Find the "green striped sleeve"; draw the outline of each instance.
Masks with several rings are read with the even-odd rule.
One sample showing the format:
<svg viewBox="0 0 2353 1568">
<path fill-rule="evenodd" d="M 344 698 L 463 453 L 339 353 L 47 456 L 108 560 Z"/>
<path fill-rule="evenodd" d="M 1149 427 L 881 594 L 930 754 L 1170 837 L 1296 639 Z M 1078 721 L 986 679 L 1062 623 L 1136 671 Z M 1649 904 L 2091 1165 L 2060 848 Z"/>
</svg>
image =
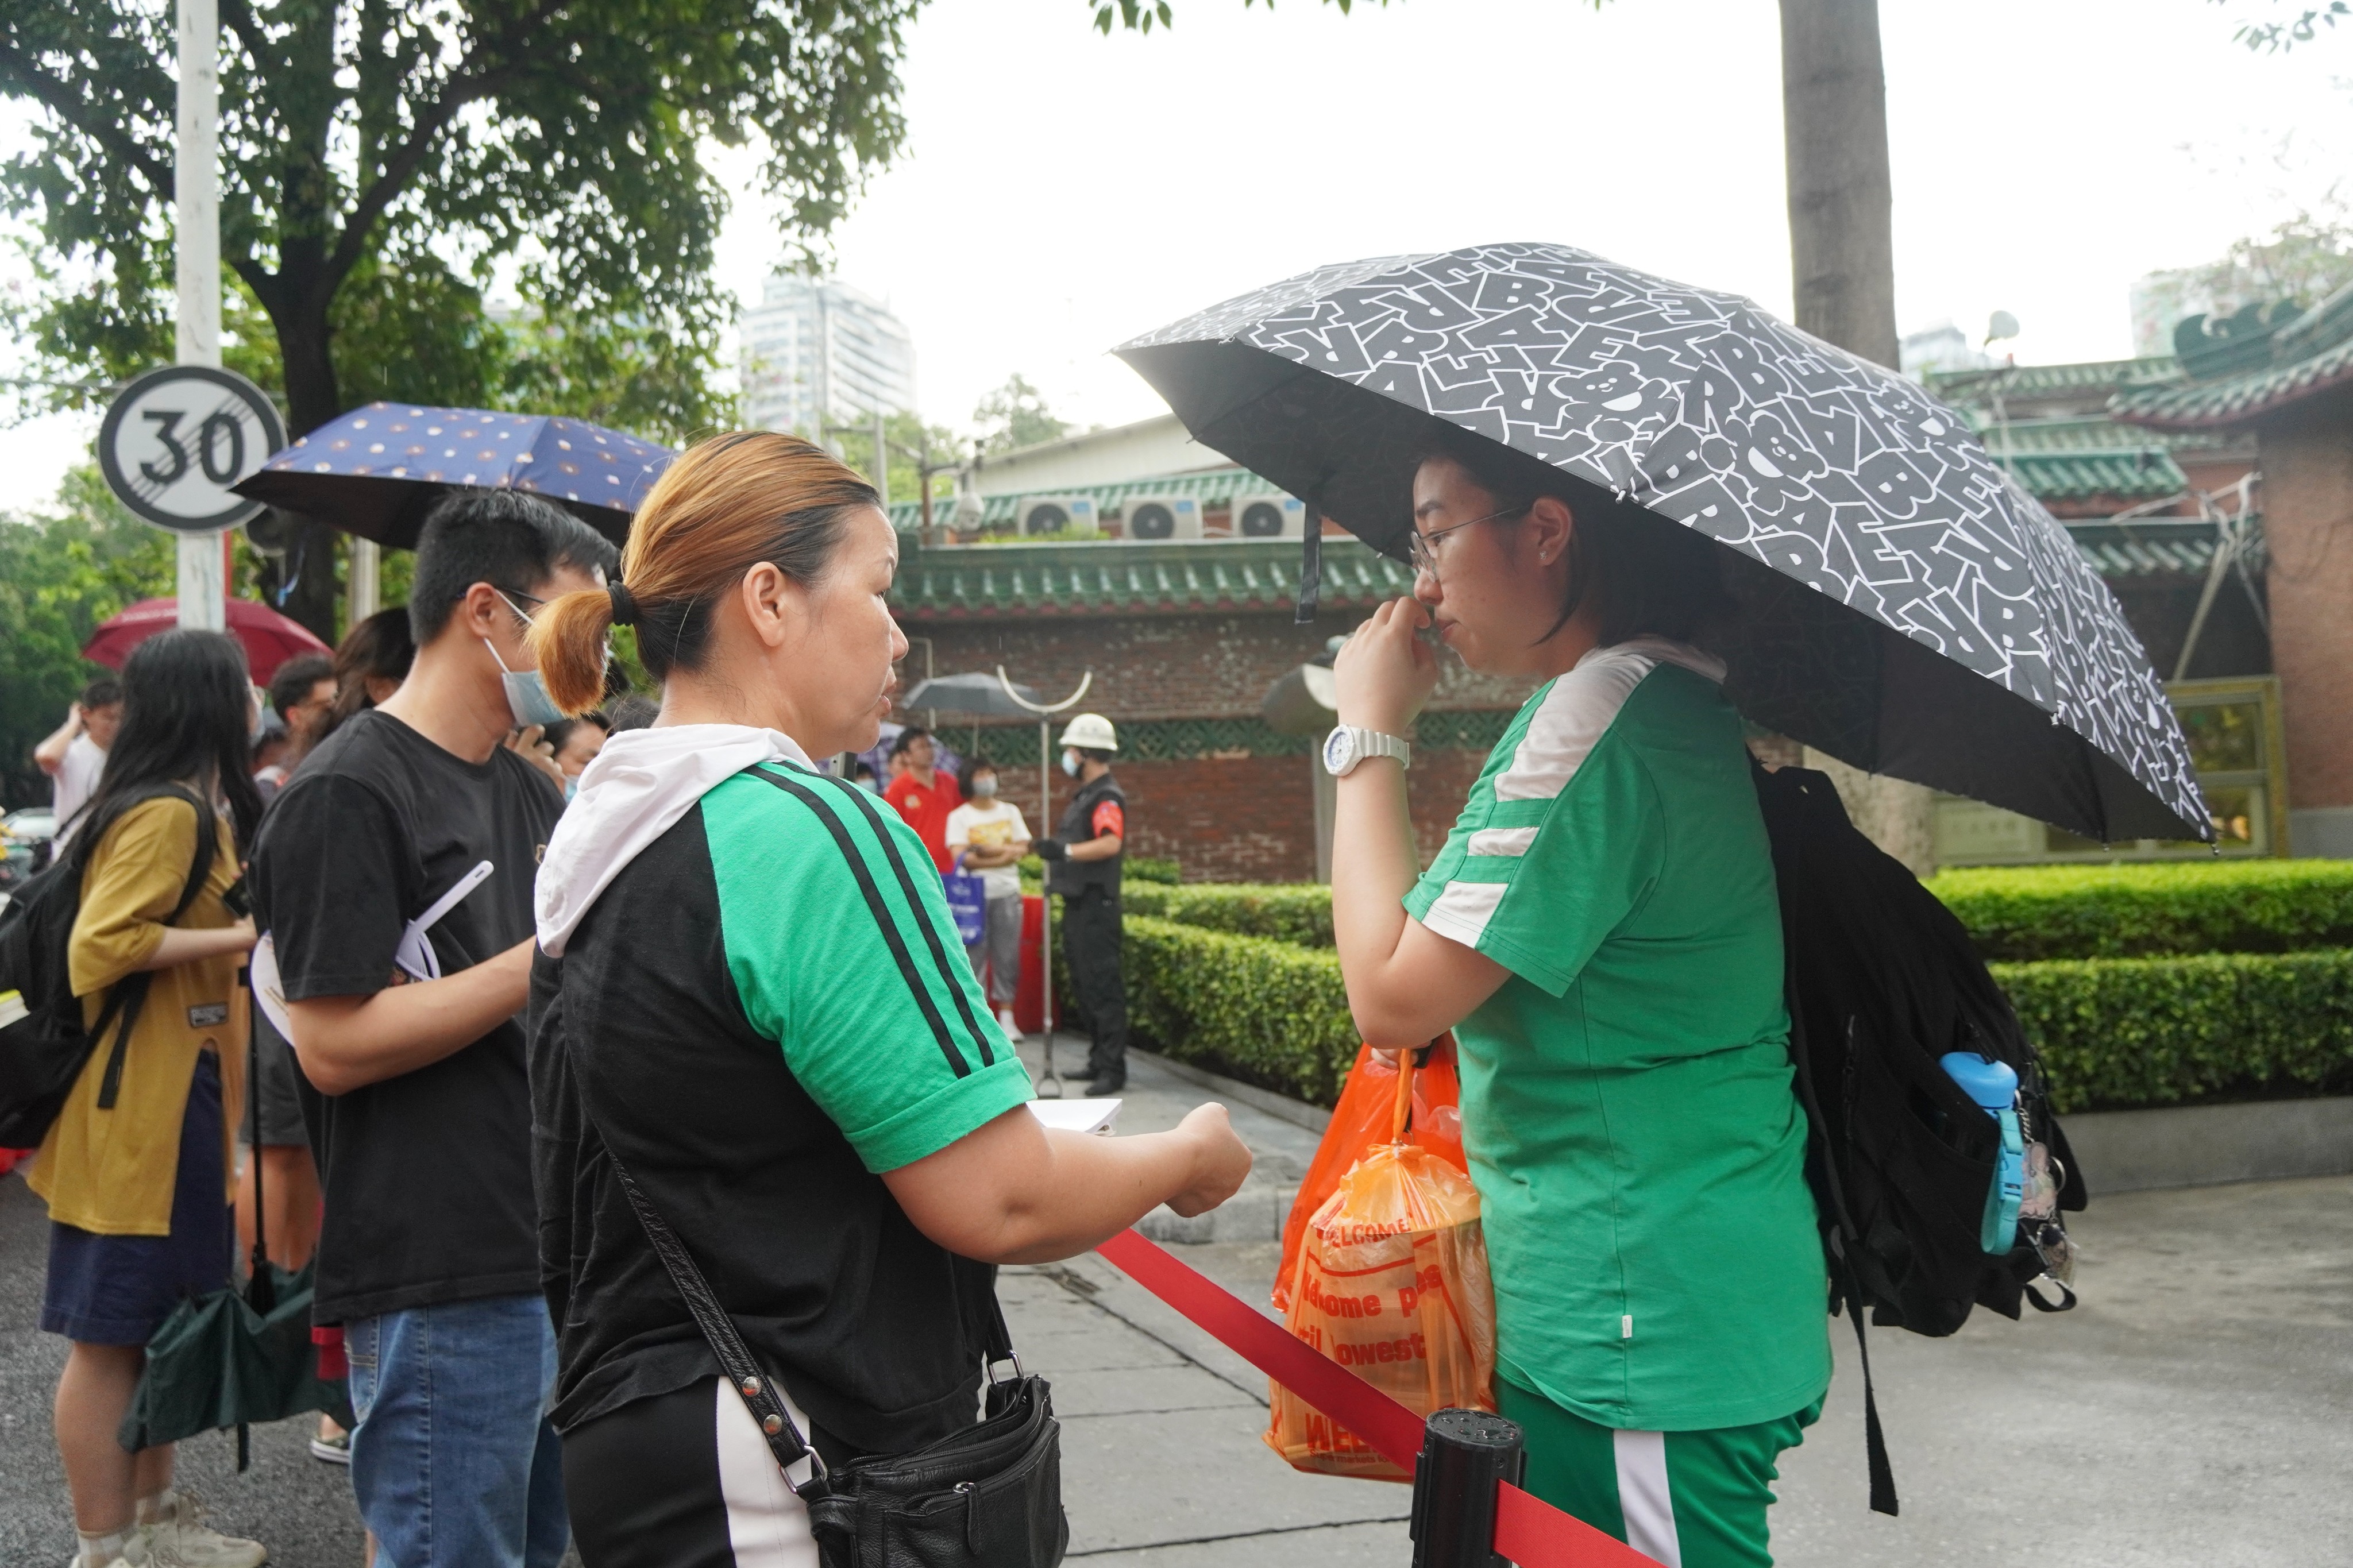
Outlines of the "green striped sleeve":
<svg viewBox="0 0 2353 1568">
<path fill-rule="evenodd" d="M 702 799 L 728 968 L 754 1027 L 778 1042 L 797 1079 L 842 1131 L 870 1171 L 891 1171 L 934 1152 L 1032 1097 L 1029 1079 L 991 1015 L 954 928 L 938 874 L 914 832 L 856 787 L 780 763 L 726 782 Z"/>
</svg>

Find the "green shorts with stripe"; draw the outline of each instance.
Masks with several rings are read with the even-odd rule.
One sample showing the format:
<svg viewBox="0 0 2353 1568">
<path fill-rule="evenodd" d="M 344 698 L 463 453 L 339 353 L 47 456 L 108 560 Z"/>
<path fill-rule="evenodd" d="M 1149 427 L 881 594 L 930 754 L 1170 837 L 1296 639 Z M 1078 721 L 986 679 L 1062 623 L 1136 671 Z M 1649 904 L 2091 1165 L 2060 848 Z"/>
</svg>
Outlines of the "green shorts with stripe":
<svg viewBox="0 0 2353 1568">
<path fill-rule="evenodd" d="M 1779 1455 L 1802 1442 L 1804 1429 L 1819 1416 L 1820 1402 L 1788 1416 L 1737 1427 L 1662 1433 L 1612 1429 L 1578 1415 L 1499 1378 L 1495 1385 L 1501 1414 L 1524 1428 L 1526 1451 L 1525 1489 L 1542 1500 L 1630 1544 L 1668 1568 L 1770 1568 L 1768 1516 Z"/>
</svg>

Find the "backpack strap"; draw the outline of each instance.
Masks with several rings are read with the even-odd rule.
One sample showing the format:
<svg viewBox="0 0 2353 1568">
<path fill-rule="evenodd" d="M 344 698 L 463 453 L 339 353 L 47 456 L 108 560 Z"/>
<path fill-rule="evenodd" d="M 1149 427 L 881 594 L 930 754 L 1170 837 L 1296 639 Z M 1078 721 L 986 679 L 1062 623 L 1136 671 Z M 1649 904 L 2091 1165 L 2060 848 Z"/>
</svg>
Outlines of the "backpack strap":
<svg viewBox="0 0 2353 1568">
<path fill-rule="evenodd" d="M 100 1018 L 95 1036 L 102 1040 L 110 1018 L 119 1011 L 119 1022 L 101 1079 L 97 1105 L 100 1110 L 112 1110 L 117 1103 L 129 1039 L 140 1016 L 155 972 L 142 970 L 117 983 Z M 202 890 L 219 847 L 218 825 L 192 793 L 176 785 L 164 787 L 142 798 L 175 797 L 189 805 L 196 815 L 195 847 L 187 878 L 174 907 L 164 923 L 172 927 L 185 914 Z"/>
<path fill-rule="evenodd" d="M 1785 946 L 1785 1003 L 1789 1020 L 1789 1053 L 1799 1096 L 1809 1121 L 1809 1138 L 1832 1201 L 1833 1225 L 1825 1249 L 1831 1268 L 1833 1310 L 1841 1304 L 1854 1329 L 1865 1386 L 1864 1411 L 1870 1509 L 1896 1517 L 1899 1504 L 1879 1415 L 1868 1352 L 1865 1302 L 1848 1252 L 1860 1239 L 1828 1138 L 1813 1073 L 1798 983 L 1797 945 L 1800 922 L 1791 917 L 1792 882 L 1803 871 L 1801 833 L 1771 834 L 1775 813 L 1772 792 L 1788 788 L 1751 756 L 1752 777 L 1768 829 L 1768 842 L 1776 867 Z"/>
</svg>

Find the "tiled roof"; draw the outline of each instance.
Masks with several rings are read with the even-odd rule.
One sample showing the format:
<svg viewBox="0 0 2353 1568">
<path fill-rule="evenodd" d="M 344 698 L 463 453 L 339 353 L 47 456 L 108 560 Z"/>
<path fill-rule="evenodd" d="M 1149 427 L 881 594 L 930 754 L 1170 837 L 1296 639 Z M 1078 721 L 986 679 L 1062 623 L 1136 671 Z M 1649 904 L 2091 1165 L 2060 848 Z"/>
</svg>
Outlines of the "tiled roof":
<svg viewBox="0 0 2353 1568">
<path fill-rule="evenodd" d="M 2159 390 L 2125 390 L 2110 401 L 2110 411 L 2121 421 L 2165 428 L 2226 426 L 2244 423 L 2281 406 L 2353 382 L 2353 285 L 2348 285 L 2268 339 L 2274 363 L 2268 366 L 2207 382 Z"/>
<path fill-rule="evenodd" d="M 2353 383 L 2353 339 L 2299 362 L 2210 383 L 2160 391 L 2121 395 L 2109 405 L 2118 420 L 2161 428 L 2221 427 L 2242 423 L 2307 396 Z"/>
<path fill-rule="evenodd" d="M 2100 451 L 2014 451 L 2006 457 L 1996 451 L 1996 461 L 2004 464 L 2029 492 L 2043 501 L 2084 500 L 2109 496 L 2137 500 L 2178 494 L 2187 489 L 2188 480 L 2170 456 L 2158 447 L 2150 446 L 2128 449 Z"/>
<path fill-rule="evenodd" d="M 1298 540 L 1215 539 L 1183 542 L 1075 542 L 903 549 L 890 602 L 901 614 L 914 618 L 1159 614 L 1288 609 L 1295 601 L 1302 552 Z M 1377 554 L 1355 538 L 1325 538 L 1323 542 L 1322 602 L 1332 607 L 1366 607 L 1410 591 L 1411 574 L 1405 565 Z"/>
<path fill-rule="evenodd" d="M 2104 577 L 2112 581 L 2164 576 L 2203 577 L 2211 567 L 2217 542 L 2214 525 L 2200 519 L 2137 519 L 2123 522 L 2102 521 L 2065 524 L 2070 536 L 2081 555 Z"/>
<path fill-rule="evenodd" d="M 1933 394 L 1954 404 L 1987 403 L 1997 390 L 2005 398 L 2031 399 L 2106 388 L 2126 391 L 2179 384 L 2185 373 L 2171 354 L 2115 361 L 1931 372 L 1924 379 Z"/>
<path fill-rule="evenodd" d="M 1030 493 L 1084 496 L 1094 500 L 1099 513 L 1117 509 L 1126 500 L 1141 495 L 1192 496 L 1207 503 L 1229 500 L 1240 495 L 1281 493 L 1281 487 L 1240 468 L 1224 468 L 1101 485 L 1043 489 Z M 1014 523 L 1020 496 L 1008 494 L 986 498 L 983 528 L 1010 528 Z M 893 526 L 904 531 L 921 527 L 921 502 L 913 500 L 893 503 L 889 510 Z M 934 521 L 943 521 L 955 503 L 953 498 L 934 498 Z"/>
</svg>

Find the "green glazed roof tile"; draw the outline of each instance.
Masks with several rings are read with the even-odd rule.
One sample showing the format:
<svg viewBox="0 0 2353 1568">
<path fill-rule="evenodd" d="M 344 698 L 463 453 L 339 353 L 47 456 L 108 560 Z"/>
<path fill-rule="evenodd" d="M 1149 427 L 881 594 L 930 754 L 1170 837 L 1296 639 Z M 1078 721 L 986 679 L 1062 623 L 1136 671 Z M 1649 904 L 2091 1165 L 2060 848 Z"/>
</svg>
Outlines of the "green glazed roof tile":
<svg viewBox="0 0 2353 1568">
<path fill-rule="evenodd" d="M 911 618 L 980 618 L 1040 615 L 1148 614 L 1288 609 L 1295 599 L 1302 547 L 1297 540 L 1217 540 L 1195 542 L 1063 542 L 906 549 L 890 600 L 895 610 Z M 1334 607 L 1365 607 L 1411 591 L 1411 571 L 1352 539 L 1324 539 L 1323 602 Z"/>
</svg>

